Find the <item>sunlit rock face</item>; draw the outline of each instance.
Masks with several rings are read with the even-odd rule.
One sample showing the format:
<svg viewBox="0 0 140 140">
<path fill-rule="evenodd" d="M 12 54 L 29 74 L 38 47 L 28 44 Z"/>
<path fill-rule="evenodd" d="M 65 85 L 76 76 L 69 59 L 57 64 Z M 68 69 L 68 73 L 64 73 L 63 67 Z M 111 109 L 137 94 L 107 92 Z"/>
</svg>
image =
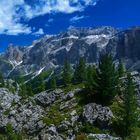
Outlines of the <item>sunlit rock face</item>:
<svg viewBox="0 0 140 140">
<path fill-rule="evenodd" d="M 80 56 L 85 56 L 87 63 L 96 63 L 99 59 L 100 53 L 104 52 L 108 52 L 112 54 L 115 60 L 119 60 L 117 59 L 123 58 L 126 63 L 127 67 L 132 69 L 139 70 L 140 68 L 140 54 L 139 56 L 140 48 L 139 46 L 140 42 L 140 27 L 135 27 L 120 31 L 112 27 L 102 27 L 90 28 L 71 28 L 64 32 L 60 33 L 56 35 L 47 35 L 42 38 L 38 40 L 33 41 L 32 45 L 24 47 L 15 47 L 11 45 L 7 48 L 6 52 L 0 55 L 0 69 L 4 74 L 6 76 L 20 75 L 24 75 L 40 73 L 41 71 L 62 66 L 65 59 L 67 58 L 71 64 L 75 64 L 78 60 Z"/>
</svg>

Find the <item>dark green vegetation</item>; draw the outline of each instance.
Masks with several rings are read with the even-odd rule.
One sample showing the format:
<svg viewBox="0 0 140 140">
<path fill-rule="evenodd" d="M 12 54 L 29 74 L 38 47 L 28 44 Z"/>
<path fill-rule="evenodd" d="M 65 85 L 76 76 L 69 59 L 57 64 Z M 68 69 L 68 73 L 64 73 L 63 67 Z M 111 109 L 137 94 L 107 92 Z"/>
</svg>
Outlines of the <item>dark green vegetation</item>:
<svg viewBox="0 0 140 140">
<path fill-rule="evenodd" d="M 79 61 L 76 65 L 75 71 L 74 74 L 74 79 L 75 83 L 80 83 L 85 81 L 86 79 L 86 65 L 85 60 L 82 56 L 79 60 Z"/>
<path fill-rule="evenodd" d="M 0 87 L 4 87 L 5 85 L 3 77 L 1 73 L 0 74 Z"/>
<path fill-rule="evenodd" d="M 138 107 L 135 94 L 136 90 L 135 86 L 133 82 L 133 78 L 129 72 L 125 71 L 123 64 L 121 60 L 119 61 L 119 65 L 116 67 L 110 54 L 103 54 L 100 56 L 99 65 L 88 65 L 83 57 L 80 58 L 78 63 L 76 64 L 75 68 L 71 67 L 68 61 L 66 60 L 62 69 L 58 72 L 54 72 L 50 79 L 46 80 L 49 76 L 53 70 L 43 72 L 32 80 L 25 82 L 24 77 L 15 80 L 17 81 L 12 86 L 14 91 L 18 90 L 17 85 L 19 85 L 19 93 L 22 97 L 27 98 L 28 96 L 32 96 L 45 90 L 51 89 L 61 88 L 68 91 L 77 87 L 84 87 L 80 94 L 77 98 L 79 102 L 78 106 L 80 107 L 90 102 L 95 102 L 104 106 L 109 106 L 112 110 L 115 117 L 112 121 L 113 122 L 110 127 L 105 130 L 99 128 L 88 124 L 83 125 L 81 129 L 81 134 L 78 134 L 76 140 L 85 140 L 85 133 L 110 133 L 113 135 L 119 136 L 127 140 L 135 140 L 139 134 L 140 131 L 138 119 Z M 57 105 L 52 107 L 49 111 L 49 116 L 54 116 L 50 118 L 48 117 L 44 117 L 43 120 L 46 124 L 57 124 L 61 121 L 64 120 L 65 116 L 61 114 L 58 110 Z M 16 132 L 14 132 L 9 123 L 7 126 L 6 132 L 10 140 L 18 140 Z M 1 74 L 0 76 L 0 87 L 6 87 L 11 89 L 8 79 L 5 83 Z M 125 80 L 120 79 L 124 76 L 126 76 Z"/>
<path fill-rule="evenodd" d="M 117 86 L 118 78 L 117 71 L 115 69 L 115 64 L 113 62 L 111 55 L 105 54 L 104 54 L 100 56 L 99 67 L 98 65 L 97 74 L 95 80 L 95 84 L 93 84 L 93 88 L 95 88 L 96 93 L 98 101 L 100 101 L 101 104 L 105 105 L 110 104 L 113 100 L 113 99 L 117 94 Z"/>
</svg>

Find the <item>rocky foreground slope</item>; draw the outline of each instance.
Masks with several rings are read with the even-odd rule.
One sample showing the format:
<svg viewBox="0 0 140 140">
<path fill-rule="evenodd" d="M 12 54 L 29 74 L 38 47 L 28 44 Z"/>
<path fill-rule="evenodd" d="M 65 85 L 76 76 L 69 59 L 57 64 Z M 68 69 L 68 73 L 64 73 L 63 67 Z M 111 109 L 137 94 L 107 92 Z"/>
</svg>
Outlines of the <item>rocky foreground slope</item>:
<svg viewBox="0 0 140 140">
<path fill-rule="evenodd" d="M 55 35 L 47 35 L 40 39 L 33 42 L 31 46 L 23 47 L 17 47 L 10 45 L 4 53 L 0 55 L 0 69 L 4 74 L 5 76 L 22 75 L 27 75 L 31 74 L 36 75 L 40 73 L 41 71 L 50 69 L 51 68 L 55 68 L 62 65 L 65 59 L 67 58 L 71 64 L 75 64 L 80 56 L 85 56 L 87 63 L 94 63 L 98 62 L 99 56 L 101 52 L 106 51 L 112 54 L 115 60 L 123 58 L 126 63 L 127 67 L 132 69 L 139 70 L 140 56 L 139 57 L 140 49 L 140 27 L 129 28 L 125 30 L 121 31 L 116 29 L 112 27 L 98 27 L 96 28 L 73 28 L 69 29 L 65 32 Z"/>
<path fill-rule="evenodd" d="M 76 97 L 77 94 L 80 94 L 81 89 L 77 89 L 70 91 L 66 93 L 61 89 L 57 89 L 53 91 L 45 91 L 28 99 L 21 99 L 21 97 L 16 94 L 10 93 L 6 88 L 1 88 L 0 91 L 0 128 L 1 132 L 5 130 L 8 123 L 10 123 L 15 131 L 22 134 L 23 139 L 42 140 L 74 140 L 82 129 L 84 129 L 84 123 L 88 123 L 92 125 L 95 124 L 101 128 L 105 128 L 109 126 L 113 117 L 113 114 L 109 107 L 104 107 L 100 105 L 94 103 L 90 103 L 86 105 L 82 106 L 78 106 L 78 100 Z M 84 137 L 96 138 L 100 140 L 120 140 L 120 138 L 116 138 L 111 136 L 107 134 L 101 134 L 87 133 Z"/>
<path fill-rule="evenodd" d="M 63 89 L 50 90 L 44 91 L 35 95 L 31 97 L 26 98 L 18 94 L 18 92 L 13 93 L 6 88 L 0 88 L 0 140 L 8 140 L 4 139 L 4 135 L 7 130 L 8 124 L 11 124 L 13 130 L 21 135 L 23 139 L 21 140 L 93 140 L 91 139 L 100 140 L 122 140 L 119 137 L 111 136 L 111 133 L 113 121 L 117 116 L 114 112 L 113 106 L 103 106 L 99 104 L 92 102 L 88 101 L 85 95 L 88 93 L 84 91 L 84 88 L 75 88 L 78 86 L 69 90 Z M 133 77 L 134 82 L 137 87 L 137 100 L 140 107 L 140 77 L 138 72 L 134 71 L 131 74 Z M 122 80 L 126 78 L 123 76 Z"/>
<path fill-rule="evenodd" d="M 85 96 L 86 92 L 83 93 L 84 88 L 74 88 L 70 90 L 59 89 L 44 91 L 31 97 L 27 98 L 19 96 L 17 92 L 13 93 L 8 90 L 9 89 L 4 88 L 0 88 L 0 134 L 4 133 L 7 129 L 7 125 L 10 124 L 15 132 L 20 134 L 22 136 L 23 140 L 27 139 L 36 140 L 93 140 L 91 139 L 100 140 L 121 140 L 121 138 L 111 136 L 110 133 L 111 131 L 106 130 L 111 130 L 113 121 L 117 116 L 114 114 L 112 106 L 103 106 L 90 101 L 86 100 Z M 131 73 L 133 77 L 134 82 L 137 87 L 137 100 L 140 106 L 140 77 L 138 72 L 135 71 Z M 125 77 L 121 78 L 125 80 Z M 84 98 L 84 103 L 83 101 Z"/>
</svg>

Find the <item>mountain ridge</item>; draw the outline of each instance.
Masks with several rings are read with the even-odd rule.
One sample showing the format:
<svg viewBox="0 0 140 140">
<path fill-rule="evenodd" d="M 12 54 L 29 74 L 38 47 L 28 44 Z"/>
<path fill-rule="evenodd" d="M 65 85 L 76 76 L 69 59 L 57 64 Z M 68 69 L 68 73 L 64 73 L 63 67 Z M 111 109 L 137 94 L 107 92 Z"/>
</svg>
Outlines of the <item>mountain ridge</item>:
<svg viewBox="0 0 140 140">
<path fill-rule="evenodd" d="M 138 55 L 140 51 L 138 45 L 140 37 L 140 27 L 131 27 L 127 29 L 121 31 L 113 27 L 107 26 L 101 26 L 103 27 L 77 28 L 73 28 L 75 27 L 70 28 L 66 31 L 58 34 L 52 35 L 47 35 L 37 40 L 33 41 L 32 45 L 24 47 L 21 47 L 9 45 L 6 51 L 0 57 L 0 69 L 4 74 L 5 76 L 14 75 L 26 75 L 30 73 L 34 73 L 43 69 L 48 69 L 57 67 L 63 65 L 64 60 L 67 58 L 71 64 L 75 64 L 78 60 L 80 56 L 85 56 L 87 63 L 94 63 L 98 62 L 99 57 L 100 53 L 104 51 L 113 54 L 114 60 L 123 59 L 128 68 L 140 69 L 137 65 L 140 59 Z M 130 47 L 132 43 L 134 47 Z"/>
</svg>

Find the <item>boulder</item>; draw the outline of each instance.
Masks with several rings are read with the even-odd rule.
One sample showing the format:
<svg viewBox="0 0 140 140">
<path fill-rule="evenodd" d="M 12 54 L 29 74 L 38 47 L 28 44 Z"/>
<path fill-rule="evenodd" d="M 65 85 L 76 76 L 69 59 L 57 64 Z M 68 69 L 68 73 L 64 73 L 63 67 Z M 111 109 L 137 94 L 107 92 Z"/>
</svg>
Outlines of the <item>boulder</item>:
<svg viewBox="0 0 140 140">
<path fill-rule="evenodd" d="M 37 95 L 36 95 L 34 99 L 35 99 L 37 103 L 43 106 L 47 106 L 51 104 L 60 96 L 61 96 L 61 93 L 64 92 L 60 89 L 56 89 L 58 90 L 50 91 L 45 91 Z"/>
<path fill-rule="evenodd" d="M 68 121 L 62 121 L 60 125 L 58 127 L 58 131 L 65 131 L 69 129 L 70 126 L 71 128 L 71 123 Z"/>
<path fill-rule="evenodd" d="M 108 125 L 110 121 L 113 116 L 113 114 L 109 107 L 104 107 L 100 105 L 93 103 L 89 103 L 91 104 L 87 104 L 84 108 L 82 116 L 83 116 L 84 120 L 90 123 L 91 124 L 97 123 L 99 126 L 104 128 L 104 127 L 108 126 Z"/>
</svg>

